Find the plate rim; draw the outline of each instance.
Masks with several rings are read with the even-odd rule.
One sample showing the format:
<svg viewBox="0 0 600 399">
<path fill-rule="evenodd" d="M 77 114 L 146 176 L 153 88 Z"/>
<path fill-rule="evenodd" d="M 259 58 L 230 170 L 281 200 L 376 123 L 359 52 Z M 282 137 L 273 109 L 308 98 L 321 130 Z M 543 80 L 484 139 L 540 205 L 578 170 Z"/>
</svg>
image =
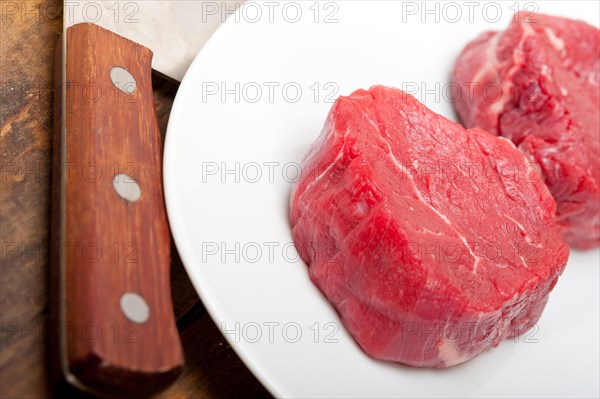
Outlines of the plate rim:
<svg viewBox="0 0 600 399">
<path fill-rule="evenodd" d="M 228 334 L 223 334 L 216 321 L 223 319 L 212 298 L 207 294 L 208 290 L 203 287 L 202 279 L 197 278 L 193 264 L 193 255 L 187 251 L 190 245 L 183 245 L 188 242 L 182 231 L 184 230 L 181 220 L 178 216 L 178 212 L 174 210 L 174 189 L 167 189 L 176 183 L 169 178 L 172 162 L 168 162 L 174 154 L 167 149 L 174 148 L 173 142 L 175 135 L 171 133 L 177 128 L 174 116 L 178 115 L 181 109 L 177 104 L 183 101 L 179 91 L 185 87 L 186 80 L 189 80 L 190 72 L 194 70 L 201 61 L 207 49 L 212 48 L 224 30 L 233 25 L 232 17 L 236 18 L 246 4 L 257 2 L 253 0 L 248 0 L 232 15 L 216 29 L 199 52 L 194 58 L 180 84 L 173 103 L 166 130 L 162 164 L 163 170 L 162 176 L 166 212 L 173 240 L 184 267 L 197 294 L 219 332 L 253 375 L 273 397 L 290 397 L 289 393 L 273 382 L 275 379 L 269 377 L 267 371 L 254 361 L 252 357 L 242 345 L 238 345 Z"/>
<path fill-rule="evenodd" d="M 230 20 L 235 14 L 240 14 L 245 6 L 250 3 L 260 3 L 260 1 L 248 0 L 231 15 L 229 19 L 218 27 L 191 63 L 186 74 L 180 83 L 179 89 L 174 99 L 167 127 L 163 153 L 163 181 L 165 204 L 171 232 L 173 240 L 186 271 L 194 288 L 207 312 L 223 337 L 253 375 L 273 397 L 293 397 L 279 381 L 271 376 L 267 369 L 257 362 L 255 358 L 247 351 L 247 347 L 236 342 L 230 334 L 223 334 L 222 329 L 217 323 L 225 319 L 218 309 L 215 297 L 210 295 L 205 282 L 197 274 L 195 266 L 197 266 L 196 257 L 193 253 L 189 240 L 185 233 L 185 220 L 176 208 L 175 189 L 176 184 L 174 179 L 168 178 L 173 175 L 174 162 L 169 160 L 176 157 L 173 144 L 175 135 L 173 131 L 177 129 L 177 121 L 182 107 L 177 105 L 184 101 L 181 89 L 188 87 L 184 84 L 190 80 L 191 71 L 198 69 L 197 64 L 201 63 L 207 50 L 213 47 L 225 30 L 229 29 L 236 23 Z"/>
</svg>

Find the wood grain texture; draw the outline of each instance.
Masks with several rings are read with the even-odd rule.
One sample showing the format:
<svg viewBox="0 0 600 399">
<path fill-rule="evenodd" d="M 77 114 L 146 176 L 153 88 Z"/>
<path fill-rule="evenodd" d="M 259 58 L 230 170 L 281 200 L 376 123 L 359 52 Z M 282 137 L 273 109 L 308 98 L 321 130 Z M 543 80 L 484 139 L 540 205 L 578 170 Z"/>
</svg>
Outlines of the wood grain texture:
<svg viewBox="0 0 600 399">
<path fill-rule="evenodd" d="M 199 300 L 195 290 L 185 271 L 183 264 L 176 249 L 173 241 L 171 241 L 171 283 L 173 295 L 173 303 L 175 312 L 175 316 L 178 320 L 188 312 Z M 165 134 L 172 105 L 179 86 L 177 82 L 167 80 L 153 73 L 152 79 L 152 83 L 154 90 L 154 101 L 159 127 L 161 134 L 161 140 L 164 146 Z"/>
<path fill-rule="evenodd" d="M 1 246 L 0 287 L 0 398 L 79 398 L 90 397 L 64 384 L 48 380 L 54 359 L 48 359 L 47 333 L 55 330 L 48 321 L 48 289 L 50 193 L 52 126 L 53 71 L 55 46 L 62 29 L 62 2 L 58 0 L 0 1 L 0 157 L 1 161 L 0 190 L 0 242 Z M 267 393 L 227 345 L 199 302 L 174 247 L 172 247 L 171 291 L 187 363 L 181 376 L 174 384 L 161 394 L 160 398 L 221 398 L 246 396 L 269 397 Z M 178 85 L 153 74 L 154 99 L 162 140 Z"/>
<path fill-rule="evenodd" d="M 61 204 L 61 222 L 53 227 L 53 232 L 61 231 L 61 237 L 53 248 L 60 253 L 62 302 L 60 324 L 64 356 L 68 359 L 67 379 L 73 377 L 87 388 L 98 391 L 125 394 L 149 394 L 164 388 L 176 378 L 183 365 L 183 355 L 173 315 L 169 279 L 170 257 L 170 238 L 162 187 L 162 163 L 160 134 L 155 116 L 151 83 L 151 50 L 93 24 L 79 24 L 66 29 L 66 84 L 62 103 L 65 126 L 61 143 L 54 148 L 55 153 L 62 151 L 60 167 L 54 169 L 62 180 L 56 181 L 53 202 Z M 125 174 L 137 182 L 124 182 L 126 186 L 138 185 L 142 191 L 139 199 L 132 201 L 122 198 L 114 187 L 114 179 L 122 179 Z M 123 305 L 124 295 L 134 296 L 147 304 L 149 316 L 140 320 L 131 317 Z M 136 81 L 130 85 L 131 93 L 122 91 L 126 81 L 113 82 L 110 72 L 116 67 L 127 70 Z"/>
<path fill-rule="evenodd" d="M 0 1 L 0 217 L 0 333 L 0 398 L 44 398 L 49 392 L 46 363 L 48 234 L 49 230 L 52 121 L 52 93 L 54 48 L 62 27 L 62 6 L 59 0 L 14 2 L 14 9 L 8 9 L 8 2 Z"/>
</svg>

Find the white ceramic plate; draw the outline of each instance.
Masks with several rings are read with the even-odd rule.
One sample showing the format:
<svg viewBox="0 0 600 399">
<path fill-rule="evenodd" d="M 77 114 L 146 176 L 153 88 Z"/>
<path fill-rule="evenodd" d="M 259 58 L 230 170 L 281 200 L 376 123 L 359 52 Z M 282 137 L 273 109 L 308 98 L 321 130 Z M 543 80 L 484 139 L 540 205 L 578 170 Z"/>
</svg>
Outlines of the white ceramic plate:
<svg viewBox="0 0 600 399">
<path fill-rule="evenodd" d="M 508 341 L 462 365 L 444 370 L 417 369 L 374 360 L 365 355 L 348 335 L 332 307 L 309 280 L 305 264 L 298 259 L 292 243 L 288 221 L 289 192 L 297 173 L 298 164 L 320 131 L 332 102 L 339 95 L 380 83 L 412 92 L 432 109 L 455 120 L 445 89 L 455 57 L 467 42 L 486 29 L 505 29 L 516 8 L 513 2 L 481 3 L 392 2 L 341 1 L 337 2 L 257 3 L 248 4 L 217 31 L 195 60 L 180 87 L 169 121 L 164 168 L 168 213 L 176 244 L 189 274 L 208 311 L 241 358 L 264 385 L 277 397 L 599 397 L 599 250 L 572 253 L 568 266 L 552 295 L 537 328 L 518 339 Z M 598 27 L 598 1 L 522 3 L 548 13 L 583 19 Z"/>
</svg>

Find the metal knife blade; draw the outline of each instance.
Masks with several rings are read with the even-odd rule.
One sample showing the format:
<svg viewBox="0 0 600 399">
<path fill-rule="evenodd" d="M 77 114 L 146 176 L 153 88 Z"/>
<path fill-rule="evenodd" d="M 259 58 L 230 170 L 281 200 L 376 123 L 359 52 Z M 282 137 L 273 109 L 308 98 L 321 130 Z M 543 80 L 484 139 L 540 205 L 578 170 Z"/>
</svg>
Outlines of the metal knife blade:
<svg viewBox="0 0 600 399">
<path fill-rule="evenodd" d="M 210 1 L 188 0 L 161 1 L 149 0 L 136 1 L 126 0 L 66 0 L 64 6 L 65 29 L 78 23 L 93 23 L 127 38 L 152 50 L 154 54 L 152 65 L 153 69 L 179 82 L 196 55 L 214 31 L 245 2 L 240 0 Z"/>
</svg>

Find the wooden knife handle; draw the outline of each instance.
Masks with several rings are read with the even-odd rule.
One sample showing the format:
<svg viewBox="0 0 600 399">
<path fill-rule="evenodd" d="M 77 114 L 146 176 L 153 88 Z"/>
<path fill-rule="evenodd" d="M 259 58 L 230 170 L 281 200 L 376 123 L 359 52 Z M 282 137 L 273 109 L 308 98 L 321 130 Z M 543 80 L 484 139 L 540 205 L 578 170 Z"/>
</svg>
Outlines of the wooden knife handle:
<svg viewBox="0 0 600 399">
<path fill-rule="evenodd" d="M 54 212 L 55 250 L 61 254 L 56 258 L 60 272 L 60 315 L 62 368 L 67 380 L 81 388 L 111 395 L 147 395 L 165 388 L 177 377 L 183 367 L 183 354 L 174 318 L 170 288 L 170 235 L 164 203 L 161 173 L 161 141 L 154 108 L 151 81 L 151 50 L 93 24 L 78 24 L 67 29 L 64 83 L 59 90 L 62 118 L 55 125 L 55 159 L 54 200 L 61 207 Z"/>
</svg>

